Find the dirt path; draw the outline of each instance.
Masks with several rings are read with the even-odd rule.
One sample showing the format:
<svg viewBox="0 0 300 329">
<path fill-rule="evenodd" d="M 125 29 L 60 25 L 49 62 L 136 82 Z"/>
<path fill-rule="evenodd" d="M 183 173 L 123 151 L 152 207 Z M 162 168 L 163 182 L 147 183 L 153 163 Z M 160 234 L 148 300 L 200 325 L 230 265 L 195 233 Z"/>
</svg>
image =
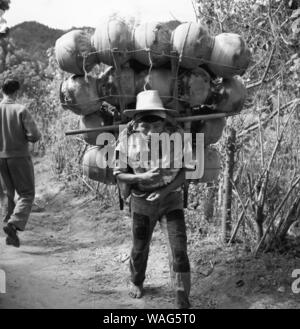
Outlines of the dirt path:
<svg viewBox="0 0 300 329">
<path fill-rule="evenodd" d="M 125 213 L 113 208 L 102 210 L 98 200 L 89 202 L 91 195 L 83 198 L 77 198 L 70 192 L 65 191 L 62 185 L 50 178 L 43 164 L 38 164 L 36 168 L 37 184 L 37 201 L 42 207 L 41 212 L 33 212 L 25 233 L 20 234 L 22 247 L 18 249 L 6 246 L 2 229 L 0 235 L 0 268 L 6 272 L 7 278 L 7 294 L 0 296 L 0 308 L 103 308 L 172 308 L 173 304 L 169 287 L 166 246 L 160 244 L 161 237 L 159 232 L 155 232 L 149 263 L 149 269 L 147 275 L 147 280 L 151 281 L 151 287 L 146 285 L 146 294 L 144 299 L 134 300 L 128 297 L 127 289 L 128 281 L 128 254 L 130 250 L 130 219 Z"/>
<path fill-rule="evenodd" d="M 44 162 L 36 165 L 37 185 L 37 198 L 43 209 L 32 214 L 26 231 L 21 236 L 21 249 L 6 247 L 2 230 L 0 234 L 0 268 L 7 273 L 7 294 L 0 294 L 0 308 L 107 308 L 130 309 L 134 308 L 163 309 L 173 308 L 173 298 L 169 283 L 169 276 L 166 245 L 158 226 L 154 234 L 148 266 L 145 297 L 139 300 L 130 299 L 127 292 L 128 276 L 128 255 L 130 248 L 130 219 L 125 213 L 113 208 L 105 209 L 100 206 L 99 201 L 88 202 L 91 196 L 79 198 L 67 191 L 53 179 L 50 179 Z M 258 260 L 238 254 L 235 250 L 224 250 L 208 237 L 190 247 L 193 284 L 191 298 L 193 308 L 299 308 L 300 296 L 291 293 L 291 270 L 300 266 L 300 258 L 296 257 L 289 259 L 280 257 L 275 259 L 271 256 Z"/>
</svg>

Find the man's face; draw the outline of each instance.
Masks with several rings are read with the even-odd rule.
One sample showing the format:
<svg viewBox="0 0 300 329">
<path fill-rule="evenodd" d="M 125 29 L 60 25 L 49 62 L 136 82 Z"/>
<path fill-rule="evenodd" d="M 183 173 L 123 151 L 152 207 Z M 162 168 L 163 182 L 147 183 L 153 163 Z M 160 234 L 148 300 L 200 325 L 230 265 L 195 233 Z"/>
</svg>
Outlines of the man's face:
<svg viewBox="0 0 300 329">
<path fill-rule="evenodd" d="M 137 126 L 136 131 L 137 131 L 145 135 L 150 137 L 152 133 L 157 133 L 159 134 L 163 132 L 164 124 L 164 120 L 158 118 L 158 120 L 153 122 L 149 122 L 141 120 L 141 121 L 137 123 Z"/>
</svg>

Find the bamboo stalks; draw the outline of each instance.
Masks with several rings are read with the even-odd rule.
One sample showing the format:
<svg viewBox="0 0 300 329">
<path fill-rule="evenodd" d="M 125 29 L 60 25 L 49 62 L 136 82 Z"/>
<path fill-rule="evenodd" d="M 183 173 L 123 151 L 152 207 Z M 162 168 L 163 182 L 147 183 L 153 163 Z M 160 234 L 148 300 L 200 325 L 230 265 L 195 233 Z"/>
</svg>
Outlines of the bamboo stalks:
<svg viewBox="0 0 300 329">
<path fill-rule="evenodd" d="M 283 239 L 287 233 L 292 224 L 300 217 L 300 195 L 298 195 L 294 201 L 290 210 L 286 216 L 278 225 L 275 235 L 277 237 L 280 239 Z"/>
<path fill-rule="evenodd" d="M 224 201 L 223 205 L 222 228 L 222 239 L 225 244 L 229 241 L 231 228 L 231 214 L 232 192 L 232 185 L 234 165 L 235 154 L 236 132 L 232 127 L 229 132 L 227 143 L 226 166 L 224 176 Z"/>
<path fill-rule="evenodd" d="M 267 233 L 263 231 L 263 227 L 264 217 L 263 210 L 265 202 L 266 194 L 269 181 L 269 176 L 271 168 L 277 152 L 280 145 L 286 129 L 287 125 L 292 117 L 299 102 L 299 99 L 292 101 L 284 106 L 295 105 L 291 111 L 287 120 L 284 125 L 282 130 L 278 136 L 277 141 L 267 165 L 261 173 L 259 177 L 253 187 L 250 179 L 249 181 L 250 191 L 250 195 L 247 200 L 239 217 L 237 224 L 231 237 L 229 243 L 233 241 L 244 218 L 247 208 L 251 202 L 254 193 L 256 194 L 255 199 L 255 204 L 254 211 L 256 214 L 256 218 L 258 238 L 259 242 L 256 250 L 256 254 L 264 241 L 271 226 L 267 228 Z M 278 109 L 273 113 L 279 115 Z M 259 128 L 260 124 L 256 127 Z M 269 222 L 272 223 L 272 221 Z"/>
<path fill-rule="evenodd" d="M 283 206 L 287 200 L 291 193 L 298 184 L 300 181 L 300 177 L 297 178 L 297 179 L 292 185 L 284 197 L 280 204 L 277 208 L 273 217 L 270 221 L 259 243 L 255 251 L 255 257 L 262 246 L 269 232 L 272 225 Z"/>
</svg>

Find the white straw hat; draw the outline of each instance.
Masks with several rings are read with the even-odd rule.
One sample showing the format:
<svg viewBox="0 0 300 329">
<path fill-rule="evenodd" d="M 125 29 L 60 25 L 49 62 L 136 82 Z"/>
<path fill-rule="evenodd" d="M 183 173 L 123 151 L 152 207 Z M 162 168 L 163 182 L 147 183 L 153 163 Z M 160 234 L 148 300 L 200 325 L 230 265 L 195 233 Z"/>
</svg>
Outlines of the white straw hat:
<svg viewBox="0 0 300 329">
<path fill-rule="evenodd" d="M 162 101 L 157 90 L 149 90 L 141 92 L 137 95 L 137 98 L 136 109 L 129 109 L 124 111 L 124 115 L 131 118 L 138 114 L 156 115 L 161 117 L 165 119 L 167 115 L 175 116 L 178 116 L 178 112 L 176 110 L 168 109 L 164 108 Z"/>
</svg>

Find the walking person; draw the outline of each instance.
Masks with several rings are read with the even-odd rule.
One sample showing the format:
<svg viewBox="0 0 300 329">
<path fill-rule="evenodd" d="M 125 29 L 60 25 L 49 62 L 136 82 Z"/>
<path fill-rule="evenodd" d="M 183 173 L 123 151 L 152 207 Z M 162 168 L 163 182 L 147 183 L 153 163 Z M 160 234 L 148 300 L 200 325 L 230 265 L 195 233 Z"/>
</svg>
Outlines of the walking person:
<svg viewBox="0 0 300 329">
<path fill-rule="evenodd" d="M 190 265 L 187 250 L 187 240 L 184 211 L 182 186 L 185 182 L 185 167 L 175 168 L 172 162 L 176 157 L 176 147 L 170 149 L 170 166 L 166 168 L 161 166 L 163 157 L 167 155 L 159 149 L 159 166 L 157 167 L 150 161 L 142 162 L 141 155 L 143 151 L 152 155 L 151 150 L 152 145 L 159 148 L 159 142 L 155 145 L 149 142 L 152 135 L 166 133 L 170 135 L 177 132 L 183 135 L 182 129 L 177 126 L 173 117 L 178 112 L 165 109 L 157 91 L 149 90 L 138 94 L 136 109 L 123 111 L 125 115 L 133 119 L 132 123 L 132 135 L 128 129 L 121 133 L 119 137 L 119 142 L 116 148 L 116 161 L 114 172 L 119 183 L 120 190 L 125 193 L 130 189 L 130 203 L 132 222 L 132 233 L 133 243 L 130 258 L 131 285 L 129 295 L 134 298 L 141 298 L 143 294 L 143 289 L 151 239 L 156 223 L 160 222 L 161 228 L 167 238 L 170 271 L 172 284 L 175 292 L 176 308 L 190 308 L 189 297 L 191 281 L 190 272 Z M 182 148 L 179 153 L 181 157 L 180 161 L 182 162 Z"/>
<path fill-rule="evenodd" d="M 2 90 L 4 97 L 0 104 L 0 181 L 2 186 L 4 197 L 4 225 L 3 229 L 6 234 L 6 244 L 18 247 L 20 246 L 20 241 L 18 235 L 18 231 L 24 231 L 30 214 L 35 195 L 34 169 L 29 150 L 29 142 L 35 143 L 40 139 L 41 135 L 32 117 L 26 107 L 16 102 L 20 85 L 19 81 L 12 79 L 8 79 L 3 83 Z M 18 196 L 16 204 L 15 202 L 15 192 Z"/>
</svg>

